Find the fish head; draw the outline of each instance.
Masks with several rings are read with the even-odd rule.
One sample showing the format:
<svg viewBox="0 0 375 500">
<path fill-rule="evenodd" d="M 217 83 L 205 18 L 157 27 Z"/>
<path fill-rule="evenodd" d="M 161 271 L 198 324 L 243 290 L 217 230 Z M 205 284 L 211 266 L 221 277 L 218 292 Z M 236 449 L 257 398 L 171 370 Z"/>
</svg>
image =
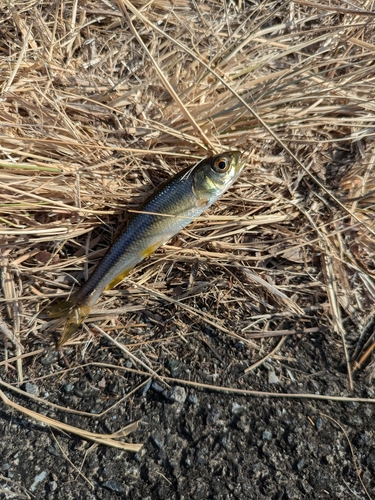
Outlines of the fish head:
<svg viewBox="0 0 375 500">
<path fill-rule="evenodd" d="M 234 183 L 240 174 L 245 164 L 240 151 L 229 151 L 205 159 L 197 165 L 193 174 L 194 178 L 193 187 L 194 192 L 198 199 L 210 204 L 218 198 Z"/>
</svg>

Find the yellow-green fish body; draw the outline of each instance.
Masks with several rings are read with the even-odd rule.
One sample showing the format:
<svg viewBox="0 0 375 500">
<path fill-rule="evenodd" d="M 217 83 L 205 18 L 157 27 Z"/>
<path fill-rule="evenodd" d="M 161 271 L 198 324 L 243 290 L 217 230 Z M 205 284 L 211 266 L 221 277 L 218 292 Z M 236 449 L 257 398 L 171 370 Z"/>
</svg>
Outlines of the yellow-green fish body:
<svg viewBox="0 0 375 500">
<path fill-rule="evenodd" d="M 196 165 L 180 172 L 165 184 L 140 207 L 141 213 L 134 214 L 130 219 L 126 229 L 115 241 L 96 268 L 90 278 L 68 299 L 53 306 L 50 311 L 50 317 L 61 317 L 67 320 L 58 345 L 64 344 L 76 330 L 95 304 L 103 291 L 113 288 L 119 282 L 139 263 L 190 223 L 220 197 L 236 180 L 244 165 L 239 151 L 230 151 L 203 160 Z"/>
</svg>

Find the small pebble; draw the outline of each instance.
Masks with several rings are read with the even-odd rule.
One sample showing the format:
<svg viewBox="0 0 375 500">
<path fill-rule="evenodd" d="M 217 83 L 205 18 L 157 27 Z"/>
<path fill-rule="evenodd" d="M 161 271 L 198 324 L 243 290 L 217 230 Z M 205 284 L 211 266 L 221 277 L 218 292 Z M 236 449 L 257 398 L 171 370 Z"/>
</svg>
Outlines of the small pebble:
<svg viewBox="0 0 375 500">
<path fill-rule="evenodd" d="M 170 369 L 171 377 L 173 377 L 178 378 L 181 374 L 181 370 L 182 364 L 179 360 L 171 359 L 170 358 L 168 365 L 169 371 Z"/>
<path fill-rule="evenodd" d="M 242 351 L 244 349 L 245 345 L 243 341 L 237 341 L 234 345 L 237 350 Z"/>
<path fill-rule="evenodd" d="M 162 393 L 165 389 L 158 383 L 154 381 L 155 382 L 152 382 L 151 388 L 156 392 L 158 393 Z"/>
<path fill-rule="evenodd" d="M 164 443 L 163 442 L 161 438 L 157 436 L 153 436 L 152 439 L 153 442 L 155 446 L 159 449 L 161 449 L 162 448 Z"/>
<path fill-rule="evenodd" d="M 353 408 L 354 409 L 358 407 L 359 405 L 359 403 L 355 401 L 350 401 L 345 404 L 350 408 Z"/>
<path fill-rule="evenodd" d="M 268 430 L 265 430 L 262 435 L 262 439 L 265 440 L 271 440 L 272 436 L 272 432 Z"/>
<path fill-rule="evenodd" d="M 271 384 L 277 384 L 279 383 L 279 379 L 276 374 L 274 370 L 270 370 L 268 373 L 268 383 Z"/>
<path fill-rule="evenodd" d="M 41 359 L 41 363 L 43 366 L 47 366 L 51 364 L 56 360 L 57 356 L 56 352 L 51 350 L 48 354 Z"/>
<path fill-rule="evenodd" d="M 135 460 L 139 463 L 141 463 L 142 459 L 142 455 L 141 453 L 137 453 L 133 455 L 134 460 Z"/>
<path fill-rule="evenodd" d="M 102 406 L 96 406 L 94 407 L 90 410 L 91 415 L 92 414 L 99 414 L 103 411 Z"/>
<path fill-rule="evenodd" d="M 141 391 L 141 392 L 140 396 L 143 397 L 146 395 L 150 388 L 152 384 L 152 379 L 150 379 L 145 385 Z"/>
<path fill-rule="evenodd" d="M 57 481 L 50 481 L 48 484 L 50 491 L 56 491 L 56 490 L 58 486 L 56 482 Z"/>
<path fill-rule="evenodd" d="M 52 455 L 56 457 L 59 457 L 60 455 L 60 451 L 55 449 L 53 446 L 47 446 L 47 451 Z"/>
<path fill-rule="evenodd" d="M 39 396 L 40 391 L 39 390 L 38 386 L 29 382 L 26 382 L 24 385 L 24 391 L 35 396 Z"/>
<path fill-rule="evenodd" d="M 237 402 L 233 402 L 231 410 L 232 414 L 236 415 L 237 414 L 241 413 L 244 409 L 243 406 L 239 405 Z"/>
<path fill-rule="evenodd" d="M 106 388 L 106 379 L 103 377 L 98 383 L 98 387 L 103 390 Z"/>
<path fill-rule="evenodd" d="M 65 385 L 63 389 L 66 394 L 71 393 L 74 389 L 74 385 L 70 383 L 69 383 Z"/>
<path fill-rule="evenodd" d="M 182 404 L 186 401 L 187 396 L 186 391 L 183 387 L 179 386 L 175 386 L 170 389 L 164 391 L 163 394 L 165 398 L 173 402 L 176 402 Z"/>
<path fill-rule="evenodd" d="M 41 473 L 36 476 L 35 476 L 33 484 L 29 488 L 31 492 L 34 492 L 38 484 L 44 480 L 46 478 L 47 474 L 45 471 L 42 471 Z"/>
<path fill-rule="evenodd" d="M 320 417 L 318 418 L 317 419 L 315 423 L 315 426 L 318 431 L 322 428 L 323 422 L 323 421 Z"/>
<path fill-rule="evenodd" d="M 124 493 L 125 491 L 124 485 L 120 482 L 116 480 L 112 479 L 102 483 L 102 486 L 108 489 L 117 493 Z"/>
<path fill-rule="evenodd" d="M 302 458 L 297 462 L 297 466 L 296 464 L 298 470 L 300 471 L 304 466 L 305 464 L 305 460 L 306 459 Z"/>
<path fill-rule="evenodd" d="M 197 395 L 193 393 L 188 396 L 188 402 L 191 404 L 197 405 L 198 403 L 198 399 Z"/>
</svg>

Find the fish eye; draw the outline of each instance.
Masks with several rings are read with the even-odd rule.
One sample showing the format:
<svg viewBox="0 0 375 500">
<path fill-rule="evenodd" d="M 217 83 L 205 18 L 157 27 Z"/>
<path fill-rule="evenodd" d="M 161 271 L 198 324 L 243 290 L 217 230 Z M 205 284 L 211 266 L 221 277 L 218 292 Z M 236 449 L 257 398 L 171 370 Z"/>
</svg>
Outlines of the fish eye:
<svg viewBox="0 0 375 500">
<path fill-rule="evenodd" d="M 224 173 L 228 170 L 230 163 L 227 157 L 219 157 L 214 160 L 213 167 L 215 171 L 220 173 Z"/>
</svg>

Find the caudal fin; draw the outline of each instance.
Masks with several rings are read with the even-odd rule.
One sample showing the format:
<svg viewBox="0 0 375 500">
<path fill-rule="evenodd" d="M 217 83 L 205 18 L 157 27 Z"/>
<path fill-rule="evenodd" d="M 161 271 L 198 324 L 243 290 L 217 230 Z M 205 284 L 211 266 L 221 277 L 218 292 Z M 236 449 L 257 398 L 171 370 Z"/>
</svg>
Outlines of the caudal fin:
<svg viewBox="0 0 375 500">
<path fill-rule="evenodd" d="M 61 336 L 56 345 L 60 347 L 70 339 L 77 330 L 89 313 L 91 308 L 89 306 L 81 304 L 76 300 L 76 296 L 72 295 L 70 298 L 58 302 L 47 309 L 47 313 L 50 318 L 56 319 L 60 318 L 64 325 L 63 331 Z"/>
</svg>

